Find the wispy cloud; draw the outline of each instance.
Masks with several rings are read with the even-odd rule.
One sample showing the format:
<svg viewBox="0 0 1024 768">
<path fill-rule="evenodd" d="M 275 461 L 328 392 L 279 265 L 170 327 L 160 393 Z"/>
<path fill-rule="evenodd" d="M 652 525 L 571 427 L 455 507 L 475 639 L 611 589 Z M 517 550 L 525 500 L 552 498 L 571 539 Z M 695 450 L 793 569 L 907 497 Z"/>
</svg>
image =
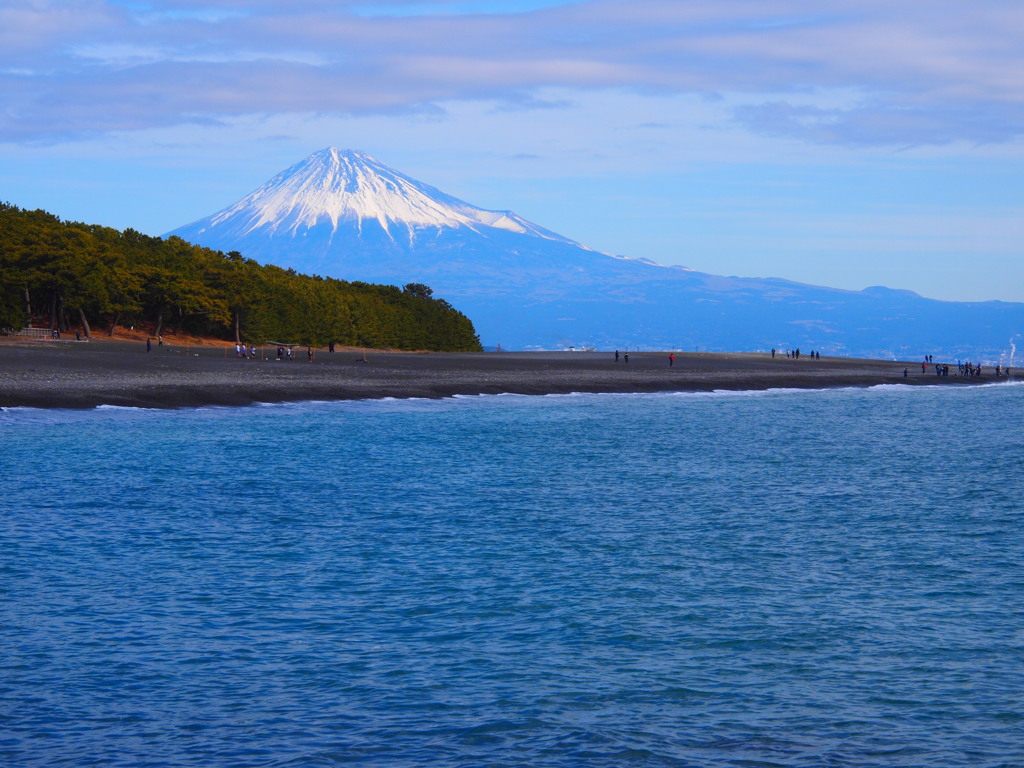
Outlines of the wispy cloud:
<svg viewBox="0 0 1024 768">
<path fill-rule="evenodd" d="M 1000 143 L 1021 135 L 1024 122 L 1024 105 L 998 105 L 968 102 L 922 106 L 910 103 L 877 100 L 850 108 L 830 109 L 780 102 L 770 102 L 742 106 L 734 110 L 735 117 L 753 131 L 767 135 L 797 138 L 816 143 L 869 146 L 876 145 L 900 145 L 911 147 L 951 143 L 965 138 L 978 143 Z"/>
<path fill-rule="evenodd" d="M 504 102 L 514 108 L 541 103 L 536 94 L 547 88 L 587 90 L 628 88 L 647 93 L 743 96 L 734 119 L 750 130 L 820 143 L 916 145 L 957 141 L 1002 142 L 1024 134 L 1024 7 L 1016 0 L 987 0 L 981 5 L 943 0 L 922 4 L 872 0 L 821 0 L 810 16 L 802 0 L 735 0 L 731 2 L 656 0 L 570 2 L 474 0 L 439 2 L 341 2 L 312 0 L 16 0 L 0 9 L 0 141 L 35 142 L 70 136 L 217 121 L 241 116 L 304 113 L 347 115 L 433 110 L 442 102 L 473 100 Z M 836 93 L 859 93 L 856 102 L 835 106 Z"/>
</svg>

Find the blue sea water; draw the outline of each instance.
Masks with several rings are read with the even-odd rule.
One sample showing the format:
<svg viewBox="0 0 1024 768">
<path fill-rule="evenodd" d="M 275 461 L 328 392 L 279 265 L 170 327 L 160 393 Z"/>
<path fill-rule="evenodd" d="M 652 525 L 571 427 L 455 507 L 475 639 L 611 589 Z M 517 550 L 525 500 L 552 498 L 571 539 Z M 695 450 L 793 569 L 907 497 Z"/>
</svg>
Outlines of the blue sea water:
<svg viewBox="0 0 1024 768">
<path fill-rule="evenodd" d="M 456 398 L 451 400 L 315 403 L 168 412 L 121 409 L 0 412 L 0 766 L 1022 766 L 1024 757 L 1024 386 L 998 385 L 978 388 L 903 387 L 805 392 Z"/>
</svg>

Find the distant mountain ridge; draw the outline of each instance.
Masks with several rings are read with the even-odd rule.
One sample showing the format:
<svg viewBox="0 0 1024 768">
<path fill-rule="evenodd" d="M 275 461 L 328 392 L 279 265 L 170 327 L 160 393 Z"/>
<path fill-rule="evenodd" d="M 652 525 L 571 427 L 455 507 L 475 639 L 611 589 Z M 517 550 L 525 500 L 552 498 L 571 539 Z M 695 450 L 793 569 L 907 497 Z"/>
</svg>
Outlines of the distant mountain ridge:
<svg viewBox="0 0 1024 768">
<path fill-rule="evenodd" d="M 880 287 L 851 291 L 805 285 L 777 278 L 724 277 L 598 252 L 510 212 L 482 209 L 390 168 L 363 152 L 330 147 L 286 169 L 230 207 L 168 233 L 205 246 L 310 273 L 366 282 L 425 283 L 472 319 L 483 343 L 511 348 L 636 347 L 717 351 L 802 348 L 840 354 L 916 359 L 925 353 L 1008 361 L 1024 328 L 1024 304 L 997 302 L 938 302 L 907 291 Z"/>
</svg>

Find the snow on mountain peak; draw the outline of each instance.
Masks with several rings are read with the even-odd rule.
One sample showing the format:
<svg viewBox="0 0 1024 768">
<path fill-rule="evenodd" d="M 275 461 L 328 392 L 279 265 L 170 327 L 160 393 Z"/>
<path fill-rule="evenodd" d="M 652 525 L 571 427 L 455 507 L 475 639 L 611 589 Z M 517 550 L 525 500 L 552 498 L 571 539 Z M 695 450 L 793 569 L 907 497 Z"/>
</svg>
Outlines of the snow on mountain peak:
<svg viewBox="0 0 1024 768">
<path fill-rule="evenodd" d="M 211 217 L 203 230 L 223 224 L 232 225 L 243 235 L 265 227 L 270 232 L 296 234 L 329 221 L 335 232 L 342 221 L 356 221 L 361 230 L 364 221 L 374 220 L 392 237 L 395 224 L 406 228 L 411 236 L 414 229 L 424 227 L 448 228 L 469 227 L 477 231 L 495 228 L 566 242 L 575 243 L 506 211 L 492 211 L 476 207 L 390 168 L 364 152 L 329 147 L 286 169 L 235 204 Z"/>
</svg>

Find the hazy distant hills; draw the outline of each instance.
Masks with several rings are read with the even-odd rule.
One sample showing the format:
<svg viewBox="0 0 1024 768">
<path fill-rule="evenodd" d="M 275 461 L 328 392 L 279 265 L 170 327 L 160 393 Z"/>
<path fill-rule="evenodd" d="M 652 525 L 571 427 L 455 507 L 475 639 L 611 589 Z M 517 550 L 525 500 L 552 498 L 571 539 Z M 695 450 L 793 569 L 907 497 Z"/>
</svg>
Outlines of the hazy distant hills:
<svg viewBox="0 0 1024 768">
<path fill-rule="evenodd" d="M 575 347 L 676 349 L 718 351 L 800 348 L 828 353 L 917 359 L 923 355 L 1007 361 L 1024 327 L 1024 304 L 999 302 L 958 303 L 928 300 L 911 292 L 878 287 L 856 292 L 799 284 L 781 279 L 724 277 L 597 252 L 506 211 L 483 210 L 390 168 L 361 152 L 328 148 L 287 169 L 232 206 L 170 233 L 195 243 L 309 273 L 375 283 L 425 283 L 472 319 L 483 343 L 511 349 Z"/>
</svg>

